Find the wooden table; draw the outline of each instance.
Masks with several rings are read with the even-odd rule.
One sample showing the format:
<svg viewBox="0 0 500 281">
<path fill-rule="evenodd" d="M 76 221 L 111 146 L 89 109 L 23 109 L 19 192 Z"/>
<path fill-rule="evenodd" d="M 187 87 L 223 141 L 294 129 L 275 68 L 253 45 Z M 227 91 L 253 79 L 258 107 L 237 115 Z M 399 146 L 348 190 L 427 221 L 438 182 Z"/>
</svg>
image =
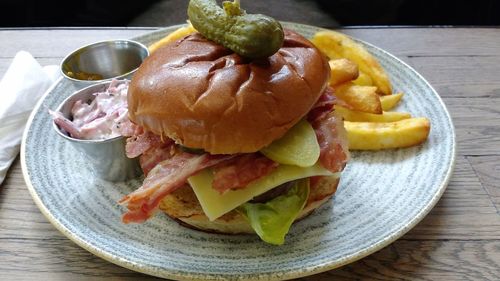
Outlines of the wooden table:
<svg viewBox="0 0 500 281">
<path fill-rule="evenodd" d="M 372 43 L 392 53 L 409 64 L 428 79 L 442 97 L 453 118 L 457 133 L 458 153 L 454 174 L 443 197 L 426 218 L 407 234 L 386 248 L 361 260 L 341 268 L 306 278 L 301 280 L 362 279 L 435 280 L 500 280 L 500 35 L 500 29 L 476 28 L 363 28 L 343 30 L 347 33 Z M 23 180 L 20 164 L 17 159 L 0 189 L 0 279 L 19 280 L 23 279 L 58 280 L 84 279 L 105 280 L 156 279 L 120 267 L 103 260 L 82 249 L 58 232 L 43 216 L 33 202 Z M 128 38 L 152 30 L 147 28 L 89 29 L 42 29 L 38 30 L 0 29 L 0 76 L 4 74 L 17 50 L 30 51 L 42 65 L 58 64 L 67 53 L 80 46 L 94 41 L 113 38 Z"/>
</svg>

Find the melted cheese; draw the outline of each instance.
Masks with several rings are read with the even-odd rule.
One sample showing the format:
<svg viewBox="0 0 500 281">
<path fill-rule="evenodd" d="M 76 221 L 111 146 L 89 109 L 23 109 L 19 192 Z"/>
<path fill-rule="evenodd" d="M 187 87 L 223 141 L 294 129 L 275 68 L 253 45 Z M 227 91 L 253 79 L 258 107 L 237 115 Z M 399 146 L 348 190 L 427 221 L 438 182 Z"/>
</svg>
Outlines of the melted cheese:
<svg viewBox="0 0 500 281">
<path fill-rule="evenodd" d="M 257 196 L 281 184 L 298 179 L 315 176 L 338 176 L 338 173 L 333 173 L 325 169 L 317 163 L 309 167 L 302 167 L 287 165 L 281 165 L 270 174 L 251 183 L 243 189 L 226 191 L 225 193 L 221 194 L 212 187 L 213 173 L 210 169 L 206 169 L 193 176 L 188 179 L 189 184 L 191 185 L 207 217 L 212 221 Z"/>
</svg>

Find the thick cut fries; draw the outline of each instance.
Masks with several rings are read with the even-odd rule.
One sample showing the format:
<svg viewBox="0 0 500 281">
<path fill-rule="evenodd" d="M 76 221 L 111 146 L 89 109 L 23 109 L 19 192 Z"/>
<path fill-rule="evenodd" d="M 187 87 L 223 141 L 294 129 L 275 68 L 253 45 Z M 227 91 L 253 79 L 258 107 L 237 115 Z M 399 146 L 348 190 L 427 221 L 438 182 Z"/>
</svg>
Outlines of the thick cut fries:
<svg viewBox="0 0 500 281">
<path fill-rule="evenodd" d="M 367 113 L 363 112 L 353 111 L 344 107 L 336 105 L 334 110 L 343 117 L 345 121 L 360 122 L 378 122 L 378 123 L 399 121 L 405 119 L 411 118 L 411 114 L 404 112 L 387 112 L 385 111 L 381 114 L 375 114 Z"/>
<path fill-rule="evenodd" d="M 189 23 L 187 24 L 189 25 L 180 28 L 174 31 L 158 41 L 149 46 L 148 50 L 149 49 L 150 53 L 152 53 L 162 46 L 166 44 L 177 40 L 190 34 L 195 32 L 196 31 L 193 26 Z"/>
<path fill-rule="evenodd" d="M 352 82 L 357 85 L 366 86 L 373 86 L 374 84 L 372 79 L 369 75 L 365 73 L 360 71 L 357 79 L 353 81 Z"/>
<path fill-rule="evenodd" d="M 360 72 L 365 73 L 372 79 L 374 84 L 378 89 L 379 93 L 386 95 L 392 94 L 392 89 L 390 81 L 387 75 L 376 59 L 361 45 L 353 41 L 352 39 L 345 35 L 334 31 L 320 31 L 314 35 L 311 41 L 331 59 L 346 58 L 354 62 L 358 65 Z"/>
<path fill-rule="evenodd" d="M 336 97 L 340 99 L 350 106 L 353 110 L 358 111 L 376 114 L 382 114 L 382 108 L 379 96 L 376 92 L 376 87 L 372 86 L 363 86 L 355 85 L 351 82 L 347 82 L 338 86 L 334 88 Z"/>
<path fill-rule="evenodd" d="M 402 148 L 417 145 L 425 141 L 428 136 L 430 129 L 430 121 L 426 118 L 411 118 L 395 122 L 385 123 L 355 122 L 344 121 L 344 125 L 346 129 L 349 142 L 349 149 L 356 150 L 376 150 L 394 148 Z"/>
<path fill-rule="evenodd" d="M 397 94 L 381 96 L 380 99 L 382 107 L 382 109 L 386 111 L 391 109 L 395 107 L 399 102 L 401 99 L 403 95 L 403 93 L 399 93 Z"/>
<path fill-rule="evenodd" d="M 354 80 L 358 77 L 359 73 L 357 64 L 347 59 L 336 59 L 334 60 L 330 60 L 329 63 L 331 71 L 330 80 L 330 85 L 335 86 L 343 83 Z"/>
</svg>

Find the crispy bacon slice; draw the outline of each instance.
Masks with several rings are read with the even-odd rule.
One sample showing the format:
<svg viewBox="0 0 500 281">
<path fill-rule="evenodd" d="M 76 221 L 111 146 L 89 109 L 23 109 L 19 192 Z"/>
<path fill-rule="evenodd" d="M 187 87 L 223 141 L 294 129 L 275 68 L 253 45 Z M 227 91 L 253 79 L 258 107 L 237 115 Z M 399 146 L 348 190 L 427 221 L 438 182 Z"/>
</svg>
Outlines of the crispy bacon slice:
<svg viewBox="0 0 500 281">
<path fill-rule="evenodd" d="M 234 156 L 228 155 L 215 156 L 207 154 L 197 155 L 184 152 L 179 152 L 170 158 L 161 162 L 152 169 L 145 179 L 141 187 L 123 198 L 118 202 L 121 204 L 127 204 L 128 211 L 123 215 L 122 220 L 125 223 L 135 222 L 140 223 L 145 221 L 154 214 L 158 207 L 161 200 L 170 193 L 174 191 L 178 188 L 184 185 L 188 177 L 205 168 L 212 166 L 229 159 Z"/>
<path fill-rule="evenodd" d="M 327 87 L 316 103 L 313 107 L 309 112 L 307 116 L 307 120 L 312 123 L 316 122 L 314 121 L 324 120 L 329 113 L 333 110 L 334 105 L 339 105 L 352 110 L 352 106 L 349 105 L 344 101 L 340 99 L 334 95 L 334 91 L 331 87 Z"/>
<path fill-rule="evenodd" d="M 162 145 L 153 147 L 148 150 L 139 157 L 139 161 L 141 168 L 146 176 L 149 174 L 149 173 L 157 164 L 170 158 L 174 155 L 176 151 L 173 141 L 169 143 L 165 143 Z"/>
<path fill-rule="evenodd" d="M 313 124 L 319 145 L 320 145 L 320 156 L 319 160 L 323 167 L 332 172 L 341 172 L 347 163 L 349 155 L 346 132 L 344 127 L 342 118 L 334 113 L 336 112 L 331 112 L 322 119 L 316 120 Z"/>
<path fill-rule="evenodd" d="M 149 132 L 143 132 L 143 133 L 127 138 L 126 143 L 126 153 L 128 158 L 134 158 L 144 153 L 150 149 L 154 147 L 160 147 L 166 145 L 173 144 L 173 140 L 169 139 L 166 140 L 165 143 L 162 141 L 160 136 Z"/>
<path fill-rule="evenodd" d="M 222 193 L 230 189 L 238 189 L 246 187 L 251 182 L 268 174 L 277 168 L 278 164 L 259 153 L 252 153 L 250 154 L 244 154 L 225 162 L 220 163 L 214 167 L 214 179 L 212 184 L 213 188 Z"/>
<path fill-rule="evenodd" d="M 319 160 L 323 167 L 333 172 L 339 172 L 343 170 L 349 158 L 349 154 L 347 140 L 346 132 L 344 127 L 342 118 L 336 115 L 334 111 L 332 111 L 335 104 L 343 105 L 343 102 L 335 97 L 332 88 L 327 88 L 311 111 L 309 113 L 307 118 L 314 128 L 320 148 L 320 156 Z"/>
<path fill-rule="evenodd" d="M 313 107 L 309 112 L 307 116 L 307 120 L 311 123 L 316 122 L 314 121 L 319 120 L 324 119 L 327 114 L 332 110 L 335 103 L 336 103 L 336 99 L 333 94 L 333 89 L 329 87 L 327 87 L 323 94 L 320 97 L 316 103 Z"/>
<path fill-rule="evenodd" d="M 169 138 L 162 139 L 162 137 L 151 132 L 145 132 L 143 127 L 136 125 L 131 122 L 128 122 L 133 125 L 129 128 L 127 136 L 129 137 L 126 141 L 126 155 L 130 158 L 134 158 L 140 155 L 139 161 L 144 174 L 146 175 L 159 163 L 172 157 L 176 150 L 174 141 Z"/>
</svg>

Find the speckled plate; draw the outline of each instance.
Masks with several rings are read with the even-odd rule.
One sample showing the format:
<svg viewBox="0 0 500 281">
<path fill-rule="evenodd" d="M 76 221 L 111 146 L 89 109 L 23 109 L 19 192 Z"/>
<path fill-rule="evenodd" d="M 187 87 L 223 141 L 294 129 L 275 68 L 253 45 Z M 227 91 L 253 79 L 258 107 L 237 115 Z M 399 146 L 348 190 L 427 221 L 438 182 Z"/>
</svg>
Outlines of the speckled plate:
<svg viewBox="0 0 500 281">
<path fill-rule="evenodd" d="M 428 141 L 420 146 L 404 149 L 353 153 L 351 161 L 342 175 L 340 186 L 334 198 L 311 215 L 295 224 L 288 235 L 284 246 L 269 246 L 250 234 L 233 236 L 203 233 L 183 227 L 163 215 L 158 215 L 143 224 L 122 225 L 120 218 L 123 211 L 116 201 L 139 186 L 138 180 L 115 184 L 96 179 L 89 170 L 88 165 L 69 143 L 63 141 L 53 130 L 47 108 L 53 109 L 76 89 L 66 81 L 61 81 L 47 92 L 31 116 L 23 140 L 21 156 L 24 176 L 29 189 L 40 210 L 57 229 L 80 246 L 96 255 L 121 266 L 148 274 L 174 279 L 199 280 L 241 279 L 262 280 L 290 279 L 326 271 L 360 259 L 382 248 L 397 239 L 413 227 L 431 210 L 445 189 L 452 172 L 455 155 L 455 137 L 452 122 L 443 102 L 433 88 L 413 69 L 392 55 L 374 46 L 363 43 L 377 58 L 390 75 L 394 89 L 406 94 L 398 110 L 430 118 L 432 127 Z M 133 38 L 147 44 L 153 42 L 176 28 L 171 27 Z M 285 24 L 309 37 L 319 28 L 295 24 Z"/>
</svg>

